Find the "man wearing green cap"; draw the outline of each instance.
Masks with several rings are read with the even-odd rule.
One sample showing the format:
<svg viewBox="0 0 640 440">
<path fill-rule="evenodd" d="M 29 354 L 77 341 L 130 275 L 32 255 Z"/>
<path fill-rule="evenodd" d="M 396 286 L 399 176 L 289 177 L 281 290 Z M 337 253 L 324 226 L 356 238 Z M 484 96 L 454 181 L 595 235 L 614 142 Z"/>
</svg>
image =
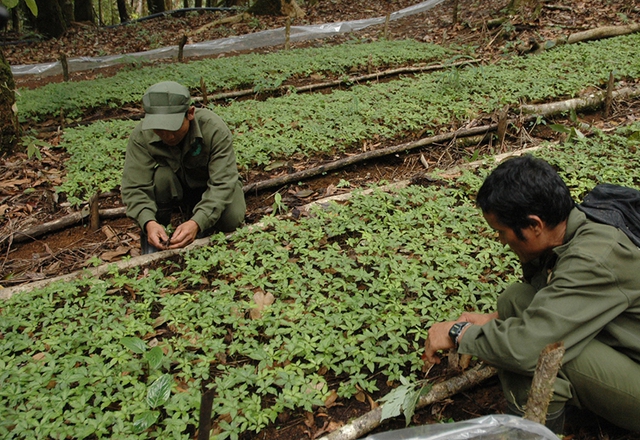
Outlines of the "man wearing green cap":
<svg viewBox="0 0 640 440">
<path fill-rule="evenodd" d="M 145 115 L 143 121 L 137 125 L 130 136 L 127 148 L 121 188 L 122 199 L 127 208 L 127 215 L 139 223 L 142 229 L 141 245 L 143 254 L 159 250 L 181 248 L 193 242 L 196 237 L 205 236 L 216 231 L 229 232 L 237 228 L 243 221 L 246 209 L 244 195 L 238 173 L 235 154 L 232 145 L 232 134 L 221 118 L 208 109 L 196 108 L 191 105 L 191 97 L 187 88 L 175 82 L 168 81 L 158 83 L 148 88 L 142 99 Z M 164 226 L 170 224 L 172 211 L 177 207 L 185 209 L 190 218 L 178 226 L 169 238 Z"/>
</svg>

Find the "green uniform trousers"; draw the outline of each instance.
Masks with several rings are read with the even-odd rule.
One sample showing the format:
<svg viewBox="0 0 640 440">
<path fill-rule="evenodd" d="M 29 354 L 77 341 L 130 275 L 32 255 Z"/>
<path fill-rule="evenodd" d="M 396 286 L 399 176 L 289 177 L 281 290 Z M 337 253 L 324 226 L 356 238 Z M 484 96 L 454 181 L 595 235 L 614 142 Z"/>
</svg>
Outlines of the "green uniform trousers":
<svg viewBox="0 0 640 440">
<path fill-rule="evenodd" d="M 160 223 L 166 225 L 170 222 L 172 209 L 181 205 L 191 211 L 200 200 L 206 188 L 200 188 L 194 189 L 184 188 L 177 175 L 167 166 L 158 166 L 154 173 L 154 190 L 157 207 L 156 219 Z M 243 222 L 246 211 L 246 204 L 241 184 L 239 180 L 230 202 L 222 213 L 219 219 L 211 230 L 201 231 L 198 237 L 209 235 L 215 231 L 228 232 L 234 231 Z M 189 211 L 188 215 L 193 214 Z"/>
<path fill-rule="evenodd" d="M 634 431 L 640 431 L 640 364 L 606 344 L 593 339 L 577 357 L 562 366 L 554 385 L 554 393 L 548 411 L 550 415 L 561 410 L 566 403 L 587 409 L 620 427 Z M 515 284 L 508 287 L 498 300 L 498 311 L 500 319 L 521 316 L 532 300 L 536 290 L 530 284 Z M 527 400 L 532 377 L 500 369 L 499 374 L 505 397 L 511 406 L 522 408 Z"/>
</svg>

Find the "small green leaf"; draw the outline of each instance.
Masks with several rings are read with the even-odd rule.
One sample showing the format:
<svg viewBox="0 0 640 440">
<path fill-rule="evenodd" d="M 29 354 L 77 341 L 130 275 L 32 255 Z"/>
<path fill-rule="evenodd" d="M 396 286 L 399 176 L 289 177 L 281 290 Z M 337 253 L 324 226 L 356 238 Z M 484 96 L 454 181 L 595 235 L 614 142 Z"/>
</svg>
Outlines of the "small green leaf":
<svg viewBox="0 0 640 440">
<path fill-rule="evenodd" d="M 170 396 L 171 387 L 173 380 L 172 374 L 164 374 L 154 381 L 149 387 L 147 393 L 147 404 L 152 408 L 156 408 L 165 404 L 169 400 Z"/>
<path fill-rule="evenodd" d="M 17 6 L 18 4 L 18 0 L 2 0 L 1 2 L 0 0 L 0 4 L 2 4 L 8 8 L 9 9 L 11 9 Z"/>
<path fill-rule="evenodd" d="M 150 369 L 157 369 L 161 365 L 163 357 L 163 351 L 159 346 L 155 346 L 149 351 L 144 354 L 144 358 L 148 361 Z"/>
<path fill-rule="evenodd" d="M 157 420 L 160 414 L 159 411 L 153 411 L 149 410 L 136 416 L 133 422 L 134 425 L 133 428 L 134 433 L 138 434 L 144 431 L 153 425 Z"/>
<path fill-rule="evenodd" d="M 37 17 L 38 15 L 38 8 L 35 0 L 25 0 L 26 3 L 30 10 L 33 15 Z"/>
<path fill-rule="evenodd" d="M 135 353 L 140 354 L 144 354 L 147 350 L 147 345 L 140 339 L 136 337 L 123 337 L 120 342 L 127 348 Z"/>
</svg>

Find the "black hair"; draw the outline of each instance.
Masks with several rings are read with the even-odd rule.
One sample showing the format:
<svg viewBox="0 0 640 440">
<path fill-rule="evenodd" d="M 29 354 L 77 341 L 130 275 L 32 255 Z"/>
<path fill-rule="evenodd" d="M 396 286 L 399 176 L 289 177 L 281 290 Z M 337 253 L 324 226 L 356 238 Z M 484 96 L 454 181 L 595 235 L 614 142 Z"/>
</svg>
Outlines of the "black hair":
<svg viewBox="0 0 640 440">
<path fill-rule="evenodd" d="M 522 229 L 532 225 L 532 220 L 528 217 L 535 214 L 548 225 L 554 227 L 568 218 L 570 212 L 575 204 L 565 183 L 550 164 L 543 160 L 528 155 L 511 158 L 498 165 L 486 179 L 478 192 L 476 201 L 478 205 L 485 214 L 494 214 L 499 222 L 512 229 L 518 238 L 524 240 Z"/>
</svg>

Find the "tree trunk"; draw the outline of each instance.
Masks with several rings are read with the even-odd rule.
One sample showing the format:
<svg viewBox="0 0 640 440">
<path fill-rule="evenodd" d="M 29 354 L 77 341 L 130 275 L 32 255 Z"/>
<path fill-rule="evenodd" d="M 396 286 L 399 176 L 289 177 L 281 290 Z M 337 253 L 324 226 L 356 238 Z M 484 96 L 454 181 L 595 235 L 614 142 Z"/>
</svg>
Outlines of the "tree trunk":
<svg viewBox="0 0 640 440">
<path fill-rule="evenodd" d="M 130 21 L 130 20 L 127 9 L 126 0 L 117 0 L 117 6 L 121 24 L 122 23 L 126 23 Z"/>
<path fill-rule="evenodd" d="M 79 22 L 88 22 L 95 23 L 95 19 L 91 0 L 75 0 L 74 4 L 74 8 L 75 20 Z"/>
<path fill-rule="evenodd" d="M 15 84 L 9 63 L 6 60 L 2 51 L 0 49 L 0 84 L 4 85 L 0 89 L 0 154 L 4 155 L 15 151 L 21 136 L 21 129 L 15 107 Z"/>
<path fill-rule="evenodd" d="M 202 1 L 203 0 L 195 0 L 195 5 L 193 5 L 197 8 L 201 8 L 203 6 Z"/>
<path fill-rule="evenodd" d="M 165 4 L 164 0 L 147 0 L 148 9 L 149 15 L 155 14 L 156 13 L 165 12 Z"/>
<path fill-rule="evenodd" d="M 62 13 L 64 20 L 66 26 L 69 27 L 74 20 L 75 22 L 74 13 L 74 3 L 70 0 L 60 0 L 59 2 Z"/>
<path fill-rule="evenodd" d="M 249 10 L 249 12 L 258 15 L 272 15 L 276 16 L 283 15 L 293 18 L 301 18 L 305 16 L 304 12 L 294 0 L 257 0 Z"/>
<path fill-rule="evenodd" d="M 58 38 L 66 32 L 67 28 L 63 15 L 62 9 L 58 1 L 46 0 L 35 0 L 38 8 L 38 15 L 35 20 L 36 24 L 36 30 L 47 38 Z"/>
</svg>

